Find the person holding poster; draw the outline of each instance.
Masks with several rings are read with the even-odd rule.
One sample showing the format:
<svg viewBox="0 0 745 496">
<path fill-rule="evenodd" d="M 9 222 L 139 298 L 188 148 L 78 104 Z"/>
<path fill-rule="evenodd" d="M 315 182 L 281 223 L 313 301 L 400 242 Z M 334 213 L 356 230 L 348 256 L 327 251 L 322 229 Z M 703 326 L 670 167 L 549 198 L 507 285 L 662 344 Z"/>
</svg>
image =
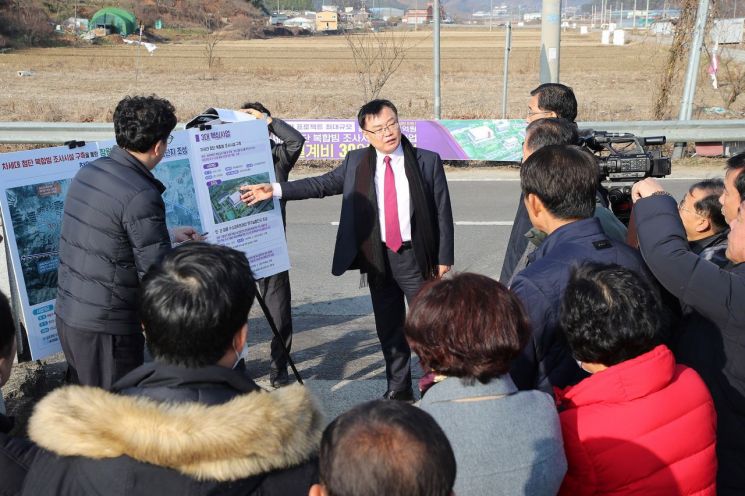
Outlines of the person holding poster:
<svg viewBox="0 0 745 496">
<path fill-rule="evenodd" d="M 165 220 L 165 208 L 161 195 L 166 187 L 154 177 L 151 171 L 162 159 L 168 146 L 169 137 L 177 122 L 174 108 L 168 101 L 152 96 L 126 97 L 118 103 L 113 115 L 117 146 L 112 149 L 109 157 L 100 158 L 81 168 L 72 181 L 64 205 L 59 254 L 58 284 L 56 306 L 56 323 L 61 345 L 68 364 L 68 381 L 108 389 L 117 380 L 144 362 L 144 338 L 136 308 L 136 302 L 141 278 L 151 266 L 170 250 L 171 242 Z M 193 228 L 178 228 L 173 231 L 175 242 L 201 238 Z"/>
<path fill-rule="evenodd" d="M 288 182 L 242 186 L 242 199 L 249 206 L 276 196 L 288 201 L 344 194 L 331 273 L 338 276 L 350 269 L 359 269 L 367 281 L 371 295 L 377 331 L 386 364 L 387 390 L 383 398 L 413 402 L 410 365 L 411 353 L 404 335 L 405 300 L 410 302 L 427 279 L 440 277 L 449 271 L 454 259 L 454 231 L 449 192 L 440 156 L 434 152 L 415 148 L 401 132 L 396 107 L 389 100 L 374 100 L 362 106 L 358 113 L 358 122 L 370 144 L 368 148 L 351 151 L 339 167 L 324 175 Z"/>
<path fill-rule="evenodd" d="M 305 140 L 302 134 L 280 119 L 272 117 L 270 112 L 260 102 L 248 102 L 242 105 L 242 111 L 258 119 L 265 120 L 268 126 L 270 133 L 278 138 L 279 142 L 271 141 L 271 149 L 275 172 L 277 181 L 287 181 L 290 172 L 301 154 Z M 292 344 L 291 292 L 289 274 L 288 270 L 263 278 L 258 281 L 261 292 L 273 321 L 289 352 Z M 271 346 L 270 382 L 273 387 L 280 387 L 289 383 L 286 356 L 277 337 L 273 336 Z M 281 199 L 280 204 L 284 226 L 286 227 L 285 201 Z"/>
</svg>

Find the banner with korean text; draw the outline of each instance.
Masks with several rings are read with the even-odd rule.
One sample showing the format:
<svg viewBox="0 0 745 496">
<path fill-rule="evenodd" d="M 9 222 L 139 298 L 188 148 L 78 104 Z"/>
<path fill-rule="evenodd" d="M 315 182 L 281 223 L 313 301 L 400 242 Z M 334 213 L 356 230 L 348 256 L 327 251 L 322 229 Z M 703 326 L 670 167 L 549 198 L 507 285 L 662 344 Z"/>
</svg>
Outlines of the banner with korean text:
<svg viewBox="0 0 745 496">
<path fill-rule="evenodd" d="M 153 169 L 153 174 L 167 186 L 163 194 L 167 227 L 190 226 L 206 234 L 207 241 L 226 245 L 246 253 L 256 277 L 266 277 L 289 269 L 289 259 L 278 199 L 270 200 L 249 208 L 241 202 L 239 188 L 242 184 L 275 181 L 275 176 L 267 127 L 263 121 L 254 120 L 235 124 L 216 125 L 206 130 L 173 131 L 163 160 Z M 109 140 L 71 148 L 66 146 L 0 154 L 0 208 L 16 281 L 32 359 L 41 359 L 61 350 L 55 323 L 55 305 L 59 259 L 59 245 L 65 197 L 72 179 L 81 167 L 100 157 L 108 156 L 115 142 Z"/>
<path fill-rule="evenodd" d="M 193 128 L 187 131 L 190 145 L 191 169 L 196 190 L 196 198 L 202 217 L 202 225 L 210 242 L 227 246 L 246 253 L 254 275 L 260 279 L 289 269 L 290 265 L 279 200 L 275 198 L 252 206 L 245 205 L 240 199 L 240 186 L 247 184 L 271 183 L 276 181 L 267 125 L 263 120 L 251 120 L 242 122 L 213 125 L 208 129 Z"/>
<path fill-rule="evenodd" d="M 55 323 L 55 305 L 57 285 L 57 271 L 59 263 L 59 243 L 64 200 L 72 178 L 81 167 L 100 156 L 95 142 L 81 147 L 71 148 L 65 146 L 10 153 L 0 155 L 0 205 L 4 222 L 6 240 L 17 285 L 32 359 L 39 359 L 61 351 Z"/>
<path fill-rule="evenodd" d="M 511 120 L 400 120 L 402 134 L 407 136 L 414 146 L 437 152 L 443 160 L 462 161 L 477 161 L 518 162 L 521 158 L 526 121 L 522 119 Z M 349 151 L 368 146 L 368 142 L 356 120 L 286 120 L 307 139 L 300 160 L 342 160 Z"/>
</svg>

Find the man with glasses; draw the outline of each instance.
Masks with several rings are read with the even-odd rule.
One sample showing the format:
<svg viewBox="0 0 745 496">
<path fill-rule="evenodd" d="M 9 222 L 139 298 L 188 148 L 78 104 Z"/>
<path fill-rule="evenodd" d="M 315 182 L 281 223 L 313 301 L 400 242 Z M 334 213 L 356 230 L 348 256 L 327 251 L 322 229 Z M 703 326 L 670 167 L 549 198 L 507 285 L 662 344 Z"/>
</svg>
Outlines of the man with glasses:
<svg viewBox="0 0 745 496">
<path fill-rule="evenodd" d="M 340 166 L 324 175 L 288 182 L 242 186 L 242 200 L 250 206 L 275 196 L 288 201 L 344 194 L 331 273 L 338 276 L 350 269 L 360 269 L 370 289 L 377 331 L 386 364 L 387 390 L 384 397 L 391 400 L 413 401 L 410 365 L 410 350 L 404 335 L 405 301 L 411 301 L 426 280 L 442 276 L 449 271 L 454 259 L 454 234 L 449 192 L 441 160 L 438 154 L 427 150 L 415 148 L 401 132 L 396 107 L 389 100 L 374 100 L 362 106 L 358 113 L 358 123 L 369 143 L 369 147 L 350 152 Z"/>
<path fill-rule="evenodd" d="M 679 204 L 679 213 L 691 250 L 703 258 L 713 262 L 722 268 L 729 263 L 725 255 L 727 245 L 727 237 L 729 230 L 718 199 L 724 191 L 724 182 L 720 179 L 708 179 L 696 183 L 691 186 Z"/>
<path fill-rule="evenodd" d="M 168 101 L 153 96 L 145 97 L 126 97 L 118 103 L 113 116 L 117 144 L 108 157 L 99 158 L 80 169 L 72 181 L 65 199 L 59 253 L 58 288 L 56 303 L 56 325 L 61 345 L 68 363 L 68 381 L 107 389 L 120 378 L 144 362 L 144 339 L 136 306 L 140 281 L 151 265 L 159 260 L 172 246 L 165 220 L 165 207 L 161 196 L 166 187 L 150 172 L 162 159 L 167 149 L 170 135 L 176 124 L 175 109 Z M 194 228 L 174 228 L 173 237 L 176 242 L 201 238 Z"/>
<path fill-rule="evenodd" d="M 674 350 L 677 361 L 691 367 L 699 373 L 711 392 L 717 414 L 717 440 L 716 447 L 718 463 L 717 495 L 745 495 L 745 375 L 745 298 L 745 204 L 742 200 L 745 183 L 736 181 L 745 169 L 744 157 L 730 157 L 725 178 L 725 192 L 722 196 L 723 213 L 729 224 L 728 243 L 725 254 L 730 263 L 722 267 L 704 259 L 690 249 L 683 227 L 677 218 L 680 214 L 675 201 L 657 180 L 648 178 L 635 184 L 632 190 L 632 198 L 635 202 L 633 213 L 641 252 L 647 265 L 662 286 L 680 300 L 681 305 L 689 308 L 674 335 L 676 339 Z"/>
<path fill-rule="evenodd" d="M 577 114 L 577 101 L 572 89 L 565 85 L 557 83 L 546 83 L 540 85 L 530 92 L 531 97 L 528 104 L 528 110 L 526 118 L 528 123 L 541 118 L 562 118 L 571 122 L 575 121 Z"/>
<path fill-rule="evenodd" d="M 282 346 L 283 340 L 287 350 L 291 351 L 293 332 L 293 326 L 291 312 L 291 291 L 289 270 L 257 280 L 269 312 L 281 338 L 273 337 L 270 346 L 270 362 L 269 379 L 272 387 L 281 387 L 289 384 L 289 378 L 286 355 Z M 301 155 L 305 139 L 301 133 L 281 119 L 272 116 L 270 111 L 259 102 L 246 102 L 241 106 L 241 111 L 266 122 L 270 135 L 270 145 L 274 166 L 276 181 L 287 181 L 290 172 Z M 280 201 L 283 223 L 286 230 L 286 216 L 285 201 Z"/>
</svg>

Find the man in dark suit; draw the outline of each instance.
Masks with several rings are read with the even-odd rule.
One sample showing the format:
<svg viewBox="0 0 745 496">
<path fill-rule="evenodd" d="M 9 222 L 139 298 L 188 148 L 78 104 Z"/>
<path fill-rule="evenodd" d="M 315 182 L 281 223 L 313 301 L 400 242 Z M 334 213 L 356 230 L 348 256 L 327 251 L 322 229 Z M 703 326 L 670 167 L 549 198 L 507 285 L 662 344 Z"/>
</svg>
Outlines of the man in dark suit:
<svg viewBox="0 0 745 496">
<path fill-rule="evenodd" d="M 242 111 L 262 120 L 266 121 L 270 134 L 277 137 L 280 141 L 270 140 L 273 161 L 277 181 L 287 181 L 290 172 L 301 154 L 305 140 L 302 134 L 281 119 L 272 116 L 268 109 L 258 102 L 247 102 L 242 105 Z M 291 313 L 291 292 L 289 272 L 285 271 L 274 275 L 263 278 L 258 281 L 261 293 L 265 301 L 266 305 L 287 350 L 291 349 L 293 331 Z M 289 380 L 287 365 L 287 359 L 278 337 L 274 336 L 271 342 L 270 384 L 274 387 L 280 387 L 288 384 Z M 285 200 L 280 201 L 283 223 L 286 229 L 286 221 Z"/>
<path fill-rule="evenodd" d="M 377 330 L 386 364 L 387 390 L 384 397 L 390 399 L 412 401 L 410 350 L 404 335 L 405 301 L 411 301 L 426 280 L 444 275 L 454 262 L 454 239 L 452 215 L 448 188 L 440 157 L 436 153 L 416 148 L 402 135 L 395 106 L 388 100 L 374 100 L 362 106 L 358 114 L 358 122 L 370 144 L 368 148 L 351 151 L 339 167 L 323 175 L 295 181 L 242 187 L 242 200 L 251 205 L 275 196 L 287 201 L 343 194 L 343 198 L 332 268 L 332 273 L 337 276 L 349 269 L 358 269 L 365 276 L 370 289 Z"/>
</svg>

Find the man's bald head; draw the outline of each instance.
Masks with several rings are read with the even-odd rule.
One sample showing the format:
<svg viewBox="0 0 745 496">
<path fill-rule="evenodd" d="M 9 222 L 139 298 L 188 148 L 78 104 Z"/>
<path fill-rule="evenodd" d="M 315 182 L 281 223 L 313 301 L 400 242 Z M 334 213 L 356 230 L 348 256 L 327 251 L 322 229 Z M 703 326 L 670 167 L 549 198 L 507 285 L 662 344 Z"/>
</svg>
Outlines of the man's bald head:
<svg viewBox="0 0 745 496">
<path fill-rule="evenodd" d="M 450 495 L 455 481 L 456 469 L 454 454 L 445 434 L 430 415 L 420 409 L 404 403 L 390 400 L 379 400 L 360 405 L 342 415 L 329 425 L 323 435 L 320 453 L 320 478 L 323 489 L 328 496 L 445 496 Z"/>
</svg>

